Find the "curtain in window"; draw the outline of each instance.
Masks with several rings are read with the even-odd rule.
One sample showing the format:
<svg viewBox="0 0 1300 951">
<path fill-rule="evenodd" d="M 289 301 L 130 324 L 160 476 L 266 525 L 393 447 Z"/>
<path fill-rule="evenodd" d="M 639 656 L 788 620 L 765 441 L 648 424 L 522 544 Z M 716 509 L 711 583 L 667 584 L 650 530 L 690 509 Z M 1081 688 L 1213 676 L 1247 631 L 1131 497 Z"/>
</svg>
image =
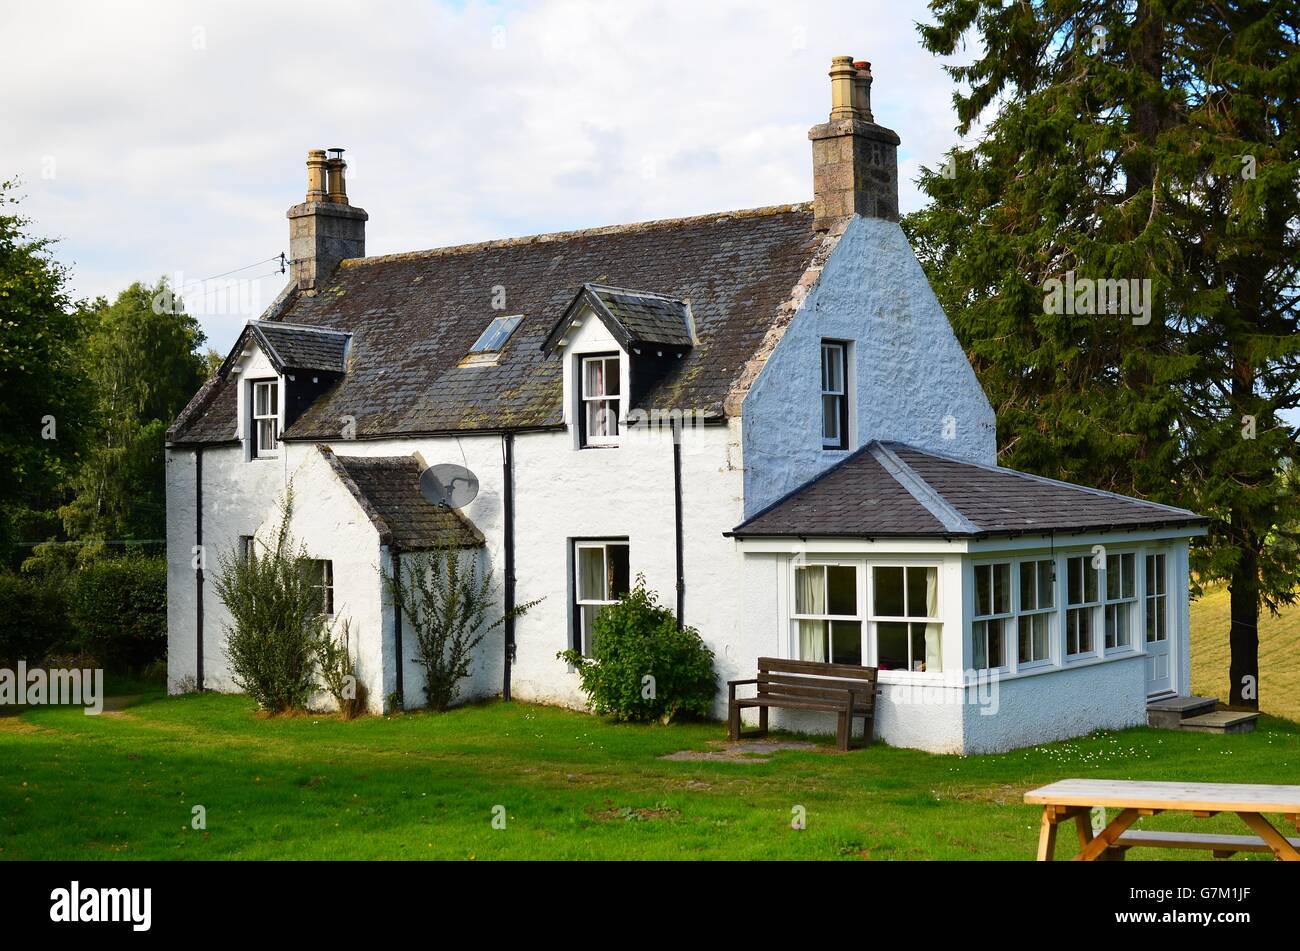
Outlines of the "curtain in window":
<svg viewBox="0 0 1300 951">
<path fill-rule="evenodd" d="M 605 579 L 604 550 L 597 546 L 584 546 L 577 549 L 578 567 L 578 599 L 588 601 L 596 600 L 602 601 L 607 599 L 607 590 L 604 584 Z"/>
<path fill-rule="evenodd" d="M 797 585 L 797 614 L 825 614 L 827 607 L 825 598 L 824 569 L 809 568 L 796 571 Z M 801 660 L 822 662 L 826 661 L 824 630 L 826 622 L 818 620 L 799 620 L 800 656 Z"/>
<path fill-rule="evenodd" d="M 941 633 L 942 625 L 938 623 L 927 623 L 925 630 L 925 671 L 930 672 L 938 672 L 942 670 L 941 646 Z M 937 568 L 926 568 L 926 617 L 937 617 Z"/>
</svg>

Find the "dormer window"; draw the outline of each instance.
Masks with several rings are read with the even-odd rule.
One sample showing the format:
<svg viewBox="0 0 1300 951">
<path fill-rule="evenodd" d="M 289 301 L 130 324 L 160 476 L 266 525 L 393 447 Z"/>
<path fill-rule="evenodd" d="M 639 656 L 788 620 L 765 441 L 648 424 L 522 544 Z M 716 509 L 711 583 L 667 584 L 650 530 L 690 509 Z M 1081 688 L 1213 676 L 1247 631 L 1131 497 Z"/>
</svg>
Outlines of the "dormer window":
<svg viewBox="0 0 1300 951">
<path fill-rule="evenodd" d="M 616 353 L 580 357 L 579 394 L 582 447 L 616 446 L 619 441 L 621 404 L 620 381 L 620 358 Z"/>
<path fill-rule="evenodd" d="M 278 454 L 279 432 L 279 412 L 278 381 L 255 381 L 251 382 L 252 400 L 252 458 L 275 458 Z"/>
</svg>

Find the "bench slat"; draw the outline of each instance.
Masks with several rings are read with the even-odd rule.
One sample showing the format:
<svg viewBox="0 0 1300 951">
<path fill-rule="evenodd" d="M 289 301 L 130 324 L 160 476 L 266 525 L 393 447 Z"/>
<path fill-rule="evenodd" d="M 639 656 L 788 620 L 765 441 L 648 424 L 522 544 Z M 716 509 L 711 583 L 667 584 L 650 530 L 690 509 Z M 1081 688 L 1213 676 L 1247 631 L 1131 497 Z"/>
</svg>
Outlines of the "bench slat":
<svg viewBox="0 0 1300 951">
<path fill-rule="evenodd" d="M 831 702 L 795 697 L 774 696 L 761 698 L 745 699 L 737 699 L 734 704 L 740 708 L 765 707 L 777 707 L 813 710 L 838 713 L 844 711 L 844 703 L 835 704 Z M 855 708 L 854 715 L 858 716 L 863 715 Z"/>
<path fill-rule="evenodd" d="M 1271 853 L 1272 849 L 1261 837 L 1248 835 L 1132 830 L 1123 833 L 1116 842 L 1116 846 L 1139 846 L 1184 849 L 1209 849 L 1217 851 L 1250 852 Z M 1300 847 L 1300 838 L 1287 839 L 1293 846 Z"/>
<path fill-rule="evenodd" d="M 760 657 L 758 661 L 759 672 L 810 674 L 828 677 L 840 677 L 849 679 L 875 682 L 877 673 L 876 668 L 854 665 Z"/>
</svg>

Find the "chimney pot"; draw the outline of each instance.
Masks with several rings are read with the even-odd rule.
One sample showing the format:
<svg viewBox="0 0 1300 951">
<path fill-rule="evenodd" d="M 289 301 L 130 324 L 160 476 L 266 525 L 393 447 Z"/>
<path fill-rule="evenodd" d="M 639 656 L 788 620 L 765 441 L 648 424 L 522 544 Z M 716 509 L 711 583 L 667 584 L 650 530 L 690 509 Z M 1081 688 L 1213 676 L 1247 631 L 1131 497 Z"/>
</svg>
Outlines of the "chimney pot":
<svg viewBox="0 0 1300 951">
<path fill-rule="evenodd" d="M 852 56 L 834 56 L 829 74 L 832 82 L 832 106 L 830 117 L 832 121 L 839 119 L 850 119 L 854 117 L 853 94 L 853 85 L 855 74 Z"/>
<path fill-rule="evenodd" d="M 329 157 L 326 162 L 327 176 L 327 201 L 339 204 L 348 204 L 345 177 L 346 164 L 343 157 L 344 148 L 328 148 Z"/>
<path fill-rule="evenodd" d="M 809 137 L 812 142 L 814 173 L 814 230 L 840 232 L 855 215 L 898 221 L 897 156 L 898 136 L 891 130 L 875 124 L 870 103 L 872 77 L 869 62 L 848 56 L 836 56 L 831 63 L 832 107 L 828 121 L 809 130 Z"/>
<path fill-rule="evenodd" d="M 853 84 L 853 104 L 858 117 L 867 122 L 874 122 L 871 106 L 870 95 L 873 76 L 870 71 L 870 63 L 865 61 L 854 62 L 855 73 Z"/>
<path fill-rule="evenodd" d="M 365 257 L 365 223 L 369 217 L 365 211 L 348 203 L 344 173 L 346 166 L 339 147 L 326 150 L 314 149 L 307 152 L 308 184 L 306 201 L 290 208 L 287 214 L 290 221 L 290 250 L 292 276 L 300 291 L 311 294 L 319 290 L 330 277 L 341 260 Z"/>
<path fill-rule="evenodd" d="M 325 200 L 326 191 L 325 178 L 326 159 L 324 150 L 314 149 L 309 151 L 307 155 L 308 181 L 306 197 L 306 202 L 321 201 Z"/>
</svg>

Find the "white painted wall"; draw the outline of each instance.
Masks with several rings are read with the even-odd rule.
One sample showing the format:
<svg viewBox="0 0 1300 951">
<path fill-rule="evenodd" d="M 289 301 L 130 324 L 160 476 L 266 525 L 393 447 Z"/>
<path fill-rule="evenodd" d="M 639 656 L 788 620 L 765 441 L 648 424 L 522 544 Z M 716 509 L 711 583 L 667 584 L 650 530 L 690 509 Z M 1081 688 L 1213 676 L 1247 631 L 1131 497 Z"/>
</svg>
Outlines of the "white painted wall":
<svg viewBox="0 0 1300 951">
<path fill-rule="evenodd" d="M 994 413 L 898 223 L 861 217 L 852 220 L 827 262 L 824 269 L 743 402 L 746 516 L 752 515 L 873 439 L 890 440 L 990 465 L 996 457 Z M 853 438 L 847 451 L 824 450 L 820 445 L 820 341 L 826 338 L 852 341 Z"/>
</svg>

